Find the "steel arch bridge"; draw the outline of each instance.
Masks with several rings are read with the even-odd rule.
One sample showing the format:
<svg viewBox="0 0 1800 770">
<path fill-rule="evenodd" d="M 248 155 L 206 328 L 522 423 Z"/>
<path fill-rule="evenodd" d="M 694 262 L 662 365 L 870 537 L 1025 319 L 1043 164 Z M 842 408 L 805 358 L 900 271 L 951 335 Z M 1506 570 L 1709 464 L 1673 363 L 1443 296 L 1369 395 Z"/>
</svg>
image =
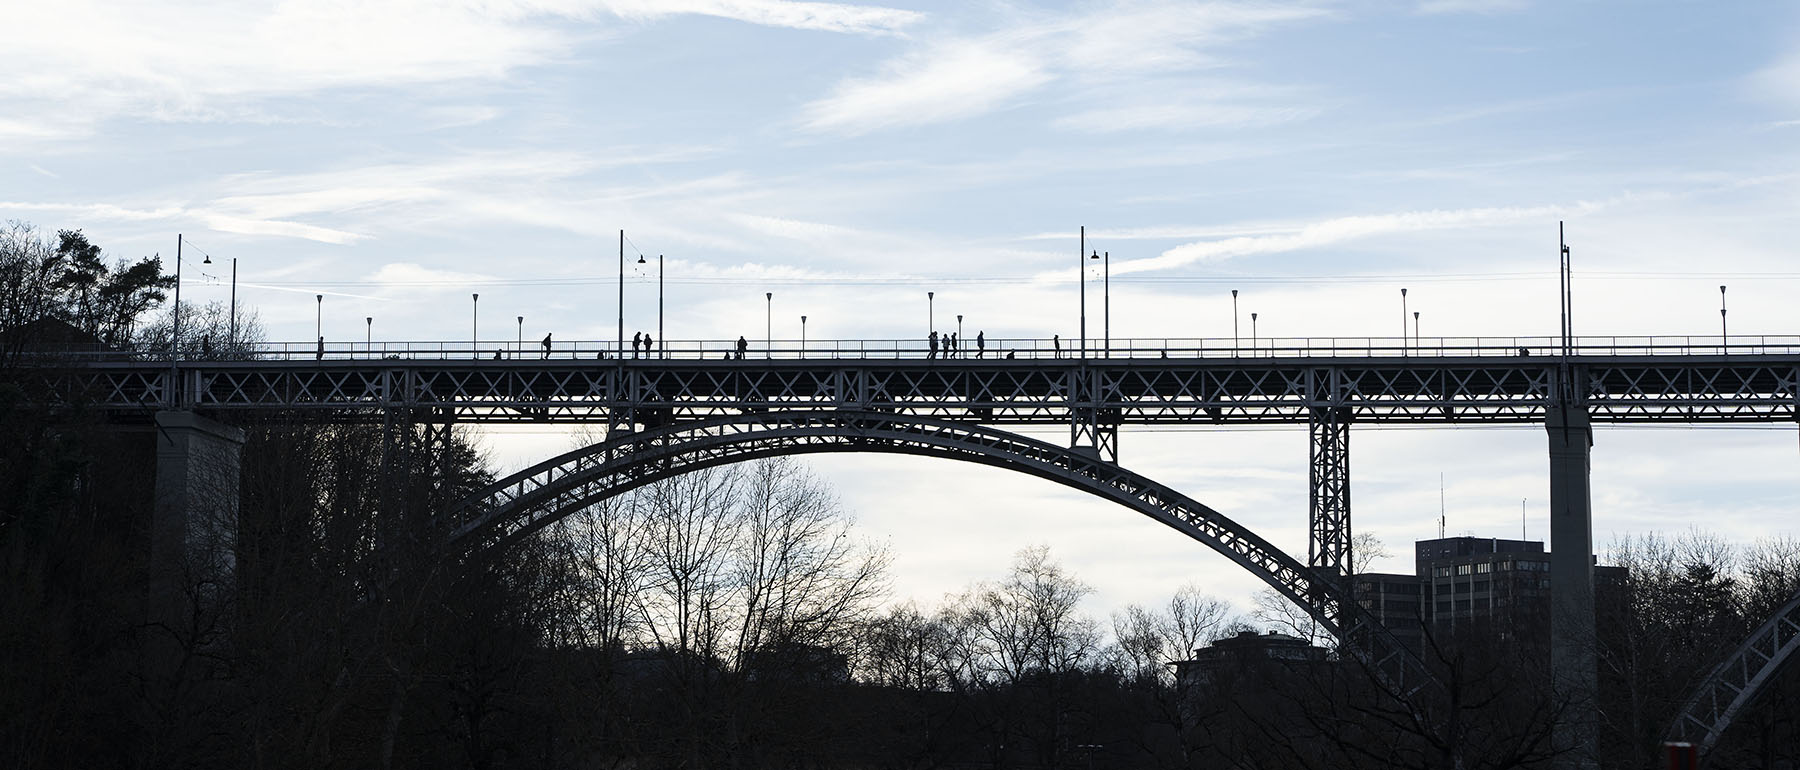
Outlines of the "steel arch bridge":
<svg viewBox="0 0 1800 770">
<path fill-rule="evenodd" d="M 1711 750 L 1738 714 L 1755 699 L 1763 685 L 1770 681 L 1800 648 L 1800 592 L 1794 597 L 1709 673 L 1684 704 L 1665 737 L 1669 742 L 1692 742 L 1703 756 Z"/>
<path fill-rule="evenodd" d="M 1224 555 L 1309 612 L 1325 628 L 1389 679 L 1390 685 L 1413 690 L 1431 680 L 1423 666 L 1380 625 L 1369 620 L 1349 598 L 1335 570 L 1312 570 L 1239 523 L 1174 489 L 1104 459 L 1091 449 L 1065 447 L 973 423 L 868 411 L 844 410 L 759 413 L 675 425 L 622 435 L 555 457 L 495 482 L 466 500 L 454 514 L 462 521 L 451 536 L 452 543 L 476 553 L 498 549 L 593 503 L 672 476 L 712 467 L 778 455 L 860 452 L 891 453 L 964 461 L 1025 473 L 1107 499 L 1155 519 Z"/>
</svg>

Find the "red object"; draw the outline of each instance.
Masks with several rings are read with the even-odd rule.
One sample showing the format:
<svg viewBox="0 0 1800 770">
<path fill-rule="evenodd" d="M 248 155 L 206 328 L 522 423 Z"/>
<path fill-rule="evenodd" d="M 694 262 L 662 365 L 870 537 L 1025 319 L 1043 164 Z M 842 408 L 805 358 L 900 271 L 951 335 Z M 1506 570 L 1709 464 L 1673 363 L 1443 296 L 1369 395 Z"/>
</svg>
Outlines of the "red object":
<svg viewBox="0 0 1800 770">
<path fill-rule="evenodd" d="M 1697 751 L 1693 744 L 1682 742 L 1670 742 L 1664 744 L 1668 754 L 1668 770 L 1698 770 Z"/>
</svg>

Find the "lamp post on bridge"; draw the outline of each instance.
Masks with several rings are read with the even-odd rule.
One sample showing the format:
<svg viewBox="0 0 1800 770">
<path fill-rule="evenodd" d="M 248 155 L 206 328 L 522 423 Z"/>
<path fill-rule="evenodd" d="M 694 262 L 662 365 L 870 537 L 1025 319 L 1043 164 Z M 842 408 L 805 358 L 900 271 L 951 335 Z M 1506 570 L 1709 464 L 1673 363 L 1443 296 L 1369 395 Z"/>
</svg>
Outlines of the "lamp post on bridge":
<svg viewBox="0 0 1800 770">
<path fill-rule="evenodd" d="M 1258 345 L 1258 340 L 1256 328 L 1257 325 L 1258 313 L 1253 311 L 1250 315 L 1252 322 L 1253 333 L 1252 336 L 1252 344 L 1253 356 L 1257 355 Z"/>
<path fill-rule="evenodd" d="M 1729 353 L 1728 343 L 1726 296 L 1726 285 L 1720 285 L 1721 305 L 1720 309 L 1721 319 L 1721 348 L 1724 353 Z"/>
<path fill-rule="evenodd" d="M 664 304 L 663 297 L 664 257 L 659 253 L 658 262 L 658 301 L 657 305 L 658 327 L 656 343 L 657 347 L 657 358 L 662 358 L 664 329 L 663 318 L 663 310 Z M 637 264 L 647 264 L 646 258 L 641 254 Z"/>
<path fill-rule="evenodd" d="M 926 336 L 929 337 L 931 333 L 935 331 L 934 308 L 934 303 L 935 291 L 928 291 L 928 332 Z"/>
<path fill-rule="evenodd" d="M 322 304 L 323 294 L 315 294 L 316 303 L 315 334 L 322 347 L 323 336 L 322 338 Z"/>
<path fill-rule="evenodd" d="M 472 293 L 472 358 L 479 359 L 478 326 L 478 307 L 479 293 Z"/>
<path fill-rule="evenodd" d="M 772 292 L 765 292 L 766 306 L 765 351 L 765 358 L 772 358 Z"/>
<path fill-rule="evenodd" d="M 1409 355 L 1409 344 L 1407 338 L 1407 299 L 1408 289 L 1403 286 L 1400 290 L 1402 302 L 1402 356 Z"/>
<path fill-rule="evenodd" d="M 369 316 L 365 318 L 366 329 L 365 330 L 365 351 L 369 358 L 374 358 L 372 351 L 372 316 Z"/>
<path fill-rule="evenodd" d="M 1110 252 L 1107 251 L 1102 253 L 1103 269 L 1103 335 L 1105 354 L 1110 360 Z"/>
<path fill-rule="evenodd" d="M 1238 355 L 1237 351 L 1239 346 L 1239 333 L 1238 290 L 1233 288 L 1231 292 L 1233 312 L 1233 358 Z"/>
<path fill-rule="evenodd" d="M 522 325 L 524 316 L 517 316 L 518 334 L 515 350 L 515 358 L 522 357 Z"/>
<path fill-rule="evenodd" d="M 1420 311 L 1412 311 L 1413 323 L 1413 341 L 1414 347 L 1422 349 L 1421 336 L 1420 338 L 1419 325 Z"/>
<path fill-rule="evenodd" d="M 803 314 L 800 317 L 802 328 L 800 352 L 800 357 L 804 359 L 806 350 L 806 342 L 807 336 L 806 332 L 807 316 Z"/>
<path fill-rule="evenodd" d="M 957 330 L 955 338 L 956 344 L 956 353 L 959 358 L 962 352 L 963 344 L 962 338 L 963 322 L 964 314 L 957 314 Z"/>
</svg>

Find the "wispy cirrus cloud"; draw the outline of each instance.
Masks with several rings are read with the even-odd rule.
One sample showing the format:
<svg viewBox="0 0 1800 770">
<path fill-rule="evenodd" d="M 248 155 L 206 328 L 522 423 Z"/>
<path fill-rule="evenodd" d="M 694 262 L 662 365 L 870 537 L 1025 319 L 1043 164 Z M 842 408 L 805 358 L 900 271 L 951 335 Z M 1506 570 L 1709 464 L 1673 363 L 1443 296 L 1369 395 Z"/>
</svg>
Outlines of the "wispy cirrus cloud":
<svg viewBox="0 0 1800 770">
<path fill-rule="evenodd" d="M 260 106 L 264 100 L 331 89 L 384 88 L 474 80 L 501 81 L 520 68 L 563 59 L 584 42 L 623 31 L 603 24 L 605 17 L 643 22 L 684 15 L 703 15 L 768 26 L 859 35 L 895 35 L 924 16 L 915 11 L 842 3 L 771 0 L 471 0 L 441 3 L 418 0 L 267 0 L 263 2 L 122 4 L 88 0 L 20 5 L 0 28 L 0 50 L 6 50 L 14 69 L 0 83 L 0 111 L 14 116 L 0 121 L 0 140 L 49 140 L 88 135 L 103 121 L 120 116 L 164 122 L 284 122 Z M 475 106 L 462 117 L 485 115 Z"/>
<path fill-rule="evenodd" d="M 1201 71 L 1226 68 L 1231 62 L 1218 52 L 1227 44 L 1275 25 L 1315 17 L 1324 12 L 1304 5 L 1281 6 L 1243 3 L 1179 3 L 1121 2 L 1075 14 L 1055 16 L 1014 15 L 997 21 L 994 33 L 942 35 L 881 64 L 876 74 L 841 80 L 829 94 L 804 106 L 799 125 L 812 132 L 856 135 L 882 129 L 950 122 L 994 112 L 1048 92 L 1053 85 L 1067 88 L 1054 99 L 1098 106 L 1055 122 L 1058 127 L 1086 131 L 1276 122 L 1308 117 L 1315 109 L 1266 103 L 1273 88 L 1221 76 L 1199 77 Z M 1156 78 L 1173 72 L 1183 76 L 1179 81 Z"/>
<path fill-rule="evenodd" d="M 1529 5 L 1528 0 L 1424 0 L 1415 7 L 1418 13 L 1430 15 L 1445 14 L 1464 14 L 1468 13 L 1488 15 L 1513 12 L 1525 9 Z"/>
</svg>

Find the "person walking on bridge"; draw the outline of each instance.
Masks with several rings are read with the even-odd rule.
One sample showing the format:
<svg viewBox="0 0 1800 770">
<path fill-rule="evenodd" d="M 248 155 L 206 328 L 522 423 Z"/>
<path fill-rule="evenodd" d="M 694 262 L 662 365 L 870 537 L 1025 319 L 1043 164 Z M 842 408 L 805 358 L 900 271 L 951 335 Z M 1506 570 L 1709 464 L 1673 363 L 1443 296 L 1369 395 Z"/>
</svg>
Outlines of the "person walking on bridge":
<svg viewBox="0 0 1800 770">
<path fill-rule="evenodd" d="M 930 332 L 928 340 L 928 359 L 935 359 L 937 354 L 938 344 L 938 333 L 934 330 Z"/>
<path fill-rule="evenodd" d="M 979 359 L 983 358 L 985 350 L 985 339 L 983 331 L 979 331 L 976 339 L 977 347 L 977 358 Z"/>
<path fill-rule="evenodd" d="M 642 342 L 643 336 L 642 332 L 634 332 L 632 344 L 633 346 L 633 359 L 638 358 Z"/>
<path fill-rule="evenodd" d="M 652 336 L 648 332 L 644 332 L 644 337 L 643 350 L 644 348 L 645 358 L 652 358 L 653 342 Z"/>
<path fill-rule="evenodd" d="M 1060 359 L 1061 355 L 1060 342 L 1060 335 L 1058 334 L 1053 335 L 1053 345 L 1054 357 Z"/>
<path fill-rule="evenodd" d="M 548 332 L 541 342 L 542 352 L 542 358 L 549 359 L 552 347 L 552 334 Z"/>
<path fill-rule="evenodd" d="M 746 339 L 741 335 L 736 342 L 736 358 L 742 360 L 747 350 L 748 344 Z"/>
</svg>

